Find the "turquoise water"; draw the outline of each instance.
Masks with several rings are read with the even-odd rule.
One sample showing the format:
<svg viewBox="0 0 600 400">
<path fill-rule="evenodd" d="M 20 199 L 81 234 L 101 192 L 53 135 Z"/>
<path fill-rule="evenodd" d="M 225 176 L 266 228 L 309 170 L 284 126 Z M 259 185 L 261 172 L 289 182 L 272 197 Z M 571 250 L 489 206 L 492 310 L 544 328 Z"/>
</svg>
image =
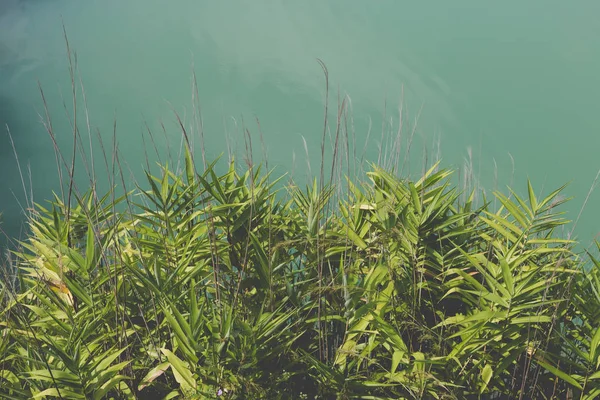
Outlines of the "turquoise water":
<svg viewBox="0 0 600 400">
<path fill-rule="evenodd" d="M 413 152 L 419 157 L 439 139 L 443 166 L 459 168 L 471 152 L 476 175 L 488 189 L 510 183 L 514 163 L 514 186 L 522 191 L 528 178 L 546 192 L 566 182 L 571 182 L 565 194 L 576 198 L 568 207 L 568 217 L 574 220 L 600 165 L 600 118 L 597 114 L 600 72 L 600 3 L 594 0 L 571 3 L 557 0 L 486 2 L 474 1 L 432 2 L 376 1 L 215 1 L 101 0 L 3 0 L 0 4 L 0 122 L 10 128 L 28 187 L 30 170 L 35 202 L 59 190 L 53 148 L 38 115 L 43 112 L 37 81 L 43 86 L 60 147 L 68 150 L 72 135 L 62 100 L 71 114 L 70 85 L 62 21 L 77 59 L 90 113 L 91 128 L 110 143 L 116 118 L 116 135 L 129 175 L 139 176 L 145 157 L 141 138 L 146 122 L 156 135 L 160 150 L 177 152 L 181 136 L 175 125 L 174 109 L 192 125 L 192 70 L 196 73 L 208 159 L 227 152 L 227 141 L 237 153 L 244 151 L 243 126 L 258 136 L 255 118 L 259 119 L 270 164 L 299 175 L 307 174 L 304 137 L 314 174 L 319 157 L 325 89 L 323 73 L 316 59 L 322 59 L 330 73 L 331 113 L 336 113 L 338 95 L 351 98 L 356 143 L 368 142 L 367 157 L 376 160 L 382 130 L 396 130 L 399 104 L 410 122 L 418 118 Z M 17 236 L 25 205 L 21 179 L 5 129 L 0 133 L 0 210 L 4 210 L 2 229 Z M 593 194 L 577 228 L 577 235 L 587 244 L 600 230 L 600 194 Z M 97 163 L 101 165 L 97 142 L 93 143 Z M 86 178 L 79 176 L 79 185 L 85 190 Z M 86 118 L 80 106 L 79 122 Z M 161 133 L 161 121 L 166 126 L 166 134 Z"/>
</svg>

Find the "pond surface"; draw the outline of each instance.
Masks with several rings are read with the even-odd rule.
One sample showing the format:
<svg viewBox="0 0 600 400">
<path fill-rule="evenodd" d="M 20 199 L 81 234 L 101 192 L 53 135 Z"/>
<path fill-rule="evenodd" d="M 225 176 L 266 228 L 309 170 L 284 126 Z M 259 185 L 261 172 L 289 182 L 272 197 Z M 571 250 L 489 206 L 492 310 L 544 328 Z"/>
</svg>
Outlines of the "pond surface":
<svg viewBox="0 0 600 400">
<path fill-rule="evenodd" d="M 381 131 L 396 131 L 400 103 L 410 131 L 418 117 L 413 148 L 417 159 L 440 143 L 443 167 L 460 168 L 472 153 L 472 166 L 482 186 L 489 189 L 511 183 L 522 194 L 530 177 L 537 190 L 546 192 L 570 181 L 566 195 L 575 197 L 568 207 L 568 218 L 575 219 L 600 166 L 600 73 L 600 1 L 590 0 L 574 3 L 556 0 L 495 2 L 467 1 L 412 2 L 393 0 L 370 2 L 354 0 L 251 1 L 157 0 L 3 0 L 0 4 L 0 184 L 0 210 L 4 211 L 2 230 L 18 237 L 25 204 L 22 181 L 5 124 L 11 131 L 27 190 L 31 181 L 35 201 L 40 202 L 59 190 L 54 149 L 41 121 L 44 110 L 37 82 L 43 87 L 59 145 L 68 152 L 73 135 L 65 111 L 72 114 L 69 68 L 62 23 L 73 48 L 88 104 L 90 127 L 109 143 L 113 136 L 113 120 L 117 121 L 116 137 L 129 175 L 140 177 L 146 155 L 141 137 L 147 126 L 155 133 L 159 152 L 178 150 L 181 138 L 174 116 L 176 110 L 188 126 L 192 126 L 192 70 L 196 75 L 208 159 L 227 152 L 227 143 L 237 153 L 244 151 L 244 126 L 255 136 L 255 147 L 264 147 L 271 166 L 277 165 L 280 171 L 307 175 L 306 150 L 314 173 L 320 157 L 325 85 L 319 58 L 328 67 L 330 82 L 330 113 L 334 121 L 339 97 L 348 96 L 352 110 L 353 142 L 367 143 L 366 158 L 377 161 Z M 575 231 L 586 245 L 600 230 L 600 194 L 594 193 Z M 79 120 L 85 138 L 87 119 L 80 105 Z M 258 118 L 265 146 L 258 145 Z M 96 165 L 102 165 L 95 140 Z M 87 180 L 79 177 L 79 184 L 84 190 Z M 150 162 L 157 158 L 149 151 Z M 99 175 L 101 185 L 108 182 Z"/>
</svg>

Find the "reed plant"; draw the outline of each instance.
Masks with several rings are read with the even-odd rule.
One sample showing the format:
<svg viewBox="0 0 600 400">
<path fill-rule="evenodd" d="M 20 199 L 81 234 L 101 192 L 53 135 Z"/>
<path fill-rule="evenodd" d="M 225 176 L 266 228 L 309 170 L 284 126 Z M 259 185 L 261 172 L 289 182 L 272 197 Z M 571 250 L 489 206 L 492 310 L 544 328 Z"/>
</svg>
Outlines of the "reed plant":
<svg viewBox="0 0 600 400">
<path fill-rule="evenodd" d="M 401 137 L 395 135 L 382 150 L 379 164 L 367 164 L 353 154 L 347 99 L 342 100 L 330 125 L 330 109 L 325 108 L 320 174 L 304 186 L 274 175 L 265 162 L 253 163 L 249 133 L 246 162 L 209 161 L 204 151 L 197 160 L 191 132 L 180 119 L 182 158 L 162 163 L 154 173 L 148 164 L 144 179 L 132 189 L 126 185 L 117 142 L 102 147 L 111 188 L 101 195 L 94 182 L 95 167 L 88 161 L 89 187 L 83 190 L 77 185 L 75 155 L 81 149 L 83 125 L 77 122 L 77 99 L 83 92 L 76 81 L 77 67 L 71 62 L 73 93 L 73 148 L 66 154 L 56 149 L 64 190 L 47 203 L 32 205 L 28 219 L 28 235 L 14 246 L 0 286 L 0 398 L 119 399 L 223 398 L 228 399 L 567 399 L 594 399 L 600 394 L 600 262 L 590 253 L 578 252 L 575 241 L 560 233 L 565 225 L 560 187 L 541 197 L 528 181 L 522 196 L 511 190 L 489 194 L 457 184 L 452 173 L 435 162 L 414 179 L 402 175 Z M 331 164 L 325 167 L 325 148 L 331 144 Z M 49 115 L 45 126 L 56 144 Z"/>
</svg>

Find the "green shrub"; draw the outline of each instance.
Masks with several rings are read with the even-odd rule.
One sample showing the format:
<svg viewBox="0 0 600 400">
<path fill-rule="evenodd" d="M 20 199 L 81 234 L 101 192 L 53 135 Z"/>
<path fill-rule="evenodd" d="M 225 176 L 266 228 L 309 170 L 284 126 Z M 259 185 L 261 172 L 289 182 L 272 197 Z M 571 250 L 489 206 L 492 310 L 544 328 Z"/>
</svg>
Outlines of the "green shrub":
<svg viewBox="0 0 600 400">
<path fill-rule="evenodd" d="M 24 241 L 16 263 L 17 284 L 3 283 L 0 325 L 0 392 L 3 398 L 167 398 L 306 399 L 487 398 L 595 398 L 600 391 L 600 265 L 598 261 L 584 274 L 584 262 L 573 251 L 574 242 L 557 237 L 555 229 L 566 223 L 557 210 L 559 189 L 541 200 L 528 185 L 528 199 L 495 193 L 501 207 L 494 211 L 488 203 L 475 208 L 472 195 L 460 203 L 460 192 L 449 183 L 451 172 L 433 168 L 417 181 L 405 180 L 374 166 L 366 184 L 349 182 L 343 199 L 332 189 L 315 184 L 278 193 L 275 179 L 256 168 L 239 175 L 233 165 L 220 177 L 212 164 L 199 174 L 188 151 L 184 171 L 178 175 L 165 166 L 159 177 L 147 174 L 149 190 L 138 189 L 116 199 L 113 191 L 98 199 L 92 192 L 80 197 L 72 208 L 57 198 L 46 208 L 38 206 L 30 219 L 30 236 Z"/>
</svg>

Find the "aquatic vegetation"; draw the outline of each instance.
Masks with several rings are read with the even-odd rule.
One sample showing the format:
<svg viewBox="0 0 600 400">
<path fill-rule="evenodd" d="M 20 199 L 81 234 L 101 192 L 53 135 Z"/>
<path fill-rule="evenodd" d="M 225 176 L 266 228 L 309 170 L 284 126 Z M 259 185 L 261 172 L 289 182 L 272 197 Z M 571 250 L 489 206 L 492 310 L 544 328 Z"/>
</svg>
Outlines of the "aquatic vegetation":
<svg viewBox="0 0 600 400">
<path fill-rule="evenodd" d="M 600 261 L 574 253 L 574 243 L 555 234 L 565 222 L 560 211 L 559 189 L 540 199 L 529 184 L 527 197 L 494 193 L 500 206 L 493 210 L 490 201 L 476 208 L 472 194 L 461 201 L 461 192 L 450 183 L 451 172 L 434 166 L 418 180 L 406 180 L 374 165 L 365 183 L 349 182 L 345 197 L 317 181 L 303 189 L 291 185 L 283 189 L 269 173 L 254 165 L 239 173 L 233 162 L 224 174 L 217 174 L 214 163 L 199 171 L 189 150 L 185 152 L 184 169 L 176 173 L 165 165 L 155 177 L 148 171 L 146 184 L 118 198 L 113 191 L 100 198 L 92 192 L 76 197 L 72 207 L 57 197 L 48 207 L 37 206 L 29 221 L 30 233 L 13 261 L 15 280 L 6 279 L 1 283 L 0 352 L 0 396 L 4 398 L 270 398 L 572 398 L 593 399 L 600 393 Z"/>
<path fill-rule="evenodd" d="M 34 205 L 31 196 L 26 201 L 29 211 L 27 236 L 14 246 L 0 281 L 0 397 L 10 399 L 174 399 L 330 399 L 597 398 L 600 393 L 600 262 L 590 253 L 579 253 L 576 241 L 560 234 L 567 223 L 562 212 L 562 187 L 540 198 L 528 181 L 524 197 L 515 192 L 486 194 L 470 187 L 472 168 L 456 182 L 452 171 L 441 169 L 438 161 L 413 180 L 403 173 L 412 138 L 403 157 L 401 129 L 393 138 L 382 138 L 379 161 L 360 176 L 364 163 L 356 156 L 347 121 L 346 98 L 337 109 L 335 129 L 330 129 L 327 90 L 319 176 L 303 187 L 274 176 L 265 164 L 254 164 L 250 133 L 245 130 L 246 160 L 244 169 L 233 161 L 208 163 L 203 144 L 201 162 L 197 162 L 189 136 L 203 136 L 198 109 L 193 112 L 198 132 L 188 132 L 176 113 L 182 132 L 180 163 L 170 157 L 153 172 L 147 159 L 145 182 L 137 182 L 133 190 L 126 185 L 117 142 L 105 145 L 98 134 L 103 160 L 85 156 L 77 112 L 76 70 L 67 41 L 73 97 L 72 146 L 66 154 L 56 147 L 61 193 L 48 203 Z M 76 176 L 78 150 L 89 178 L 89 190 L 80 192 Z M 102 160 L 111 188 L 102 196 L 96 183 Z M 332 141 L 332 166 L 325 168 L 327 134 Z M 46 107 L 46 128 L 55 144 L 55 136 Z M 90 121 L 86 118 L 90 150 L 93 154 Z"/>
</svg>

